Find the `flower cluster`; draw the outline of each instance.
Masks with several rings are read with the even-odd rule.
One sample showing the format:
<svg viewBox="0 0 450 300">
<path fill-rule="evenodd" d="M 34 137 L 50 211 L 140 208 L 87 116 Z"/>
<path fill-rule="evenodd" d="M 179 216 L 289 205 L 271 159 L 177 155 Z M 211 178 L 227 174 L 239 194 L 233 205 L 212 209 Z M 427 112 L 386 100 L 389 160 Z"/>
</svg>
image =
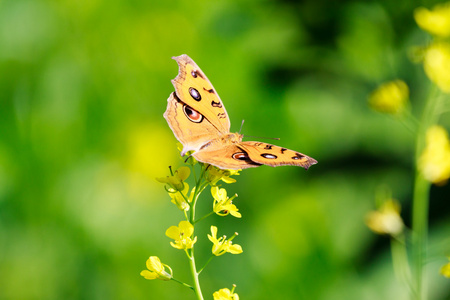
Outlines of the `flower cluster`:
<svg viewBox="0 0 450 300">
<path fill-rule="evenodd" d="M 230 239 L 225 236 L 217 238 L 217 226 L 211 226 L 211 235 L 207 235 L 212 244 L 211 257 L 198 272 L 195 260 L 194 249 L 198 237 L 194 235 L 196 224 L 215 214 L 222 217 L 230 215 L 241 219 L 241 214 L 238 209 L 232 202 L 237 196 L 228 197 L 226 189 L 219 186 L 219 182 L 230 183 L 236 182 L 236 180 L 230 176 L 239 175 L 238 171 L 230 170 L 222 170 L 210 165 L 199 163 L 201 169 L 199 177 L 196 176 L 196 167 L 197 163 L 191 156 L 188 160 L 189 167 L 185 166 L 178 168 L 174 173 L 170 168 L 170 175 L 163 177 L 157 178 L 157 181 L 165 184 L 165 188 L 169 195 L 173 204 L 184 213 L 185 220 L 180 221 L 177 226 L 171 226 L 165 231 L 166 236 L 172 239 L 170 245 L 176 249 L 183 250 L 188 257 L 194 283 L 192 286 L 182 282 L 174 278 L 172 270 L 169 266 L 162 264 L 159 258 L 155 256 L 151 256 L 147 261 L 147 270 L 143 270 L 140 275 L 149 280 L 158 278 L 164 280 L 173 280 L 186 286 L 194 290 L 199 300 L 203 298 L 201 292 L 199 281 L 199 275 L 208 264 L 212 258 L 226 253 L 237 254 L 244 252 L 239 244 L 233 244 L 232 241 L 239 233 L 235 233 Z M 211 212 L 197 219 L 195 215 L 195 208 L 200 195 L 208 185 L 211 187 L 211 194 L 213 199 L 213 203 Z M 213 294 L 214 299 L 219 300 L 238 300 L 239 296 L 234 291 L 235 285 L 232 290 L 226 289 L 221 289 Z M 194 176 L 195 186 L 191 189 L 189 185 L 186 181 L 192 172 Z"/>
<path fill-rule="evenodd" d="M 429 45 L 423 49 L 423 63 L 425 72 L 432 82 L 434 82 L 443 92 L 450 93 L 450 18 L 450 3 L 438 4 L 431 10 L 422 7 L 415 10 L 414 17 L 419 27 L 430 34 L 434 37 L 434 41 Z"/>
<path fill-rule="evenodd" d="M 445 110 L 446 105 L 443 101 L 449 101 L 450 85 L 450 2 L 443 4 L 439 4 L 430 9 L 420 7 L 415 10 L 414 17 L 418 26 L 431 35 L 432 39 L 427 45 L 414 48 L 414 62 L 421 62 L 426 75 L 434 85 L 431 89 L 420 117 L 416 119 L 409 108 L 409 88 L 405 82 L 397 79 L 383 84 L 370 94 L 368 103 L 371 108 L 377 111 L 396 116 L 415 136 L 416 141 L 414 158 L 413 162 L 416 168 L 413 194 L 412 231 L 405 230 L 405 225 L 400 215 L 400 205 L 388 194 L 384 193 L 382 197 L 378 197 L 379 207 L 376 211 L 369 212 L 366 217 L 366 223 L 369 228 L 376 233 L 391 236 L 391 242 L 394 268 L 397 274 L 401 275 L 408 286 L 413 287 L 413 293 L 421 296 L 423 283 L 422 277 L 426 258 L 426 253 L 429 194 L 431 184 L 441 185 L 446 184 L 450 177 L 450 142 L 447 130 L 443 127 L 438 125 L 440 116 Z M 450 278 L 450 262 L 441 268 L 441 274 Z M 411 252 L 407 247 L 408 233 L 411 233 Z M 411 261 L 415 266 L 409 267 Z M 412 259 L 407 256 L 412 253 Z"/>
</svg>

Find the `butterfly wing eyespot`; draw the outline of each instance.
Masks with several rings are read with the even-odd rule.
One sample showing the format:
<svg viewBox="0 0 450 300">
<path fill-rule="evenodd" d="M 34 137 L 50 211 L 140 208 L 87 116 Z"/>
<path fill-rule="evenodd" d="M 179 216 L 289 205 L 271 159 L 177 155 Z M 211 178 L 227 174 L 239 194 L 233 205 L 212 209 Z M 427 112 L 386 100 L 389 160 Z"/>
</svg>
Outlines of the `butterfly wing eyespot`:
<svg viewBox="0 0 450 300">
<path fill-rule="evenodd" d="M 187 118 L 192 122 L 197 123 L 201 123 L 203 120 L 203 115 L 189 106 L 185 104 L 183 106 L 183 111 Z"/>
<path fill-rule="evenodd" d="M 272 154 L 266 153 L 262 153 L 261 156 L 267 159 L 277 159 L 277 156 Z"/>
<path fill-rule="evenodd" d="M 246 154 L 248 153 L 242 152 L 237 152 L 232 155 L 232 158 L 236 160 L 240 160 L 245 161 L 249 159 L 248 155 Z"/>
<path fill-rule="evenodd" d="M 194 100 L 199 101 L 203 98 L 201 96 L 200 94 L 197 89 L 196 89 L 192 87 L 189 88 L 189 93 Z"/>
</svg>

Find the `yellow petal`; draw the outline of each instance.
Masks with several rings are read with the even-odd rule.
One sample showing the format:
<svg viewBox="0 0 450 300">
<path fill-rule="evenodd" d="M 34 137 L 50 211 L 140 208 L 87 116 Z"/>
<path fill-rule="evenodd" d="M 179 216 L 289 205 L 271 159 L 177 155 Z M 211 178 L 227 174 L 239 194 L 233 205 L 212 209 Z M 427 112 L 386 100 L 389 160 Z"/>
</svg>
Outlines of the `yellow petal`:
<svg viewBox="0 0 450 300">
<path fill-rule="evenodd" d="M 188 167 L 183 166 L 176 170 L 176 176 L 182 181 L 184 181 L 189 177 L 190 173 L 190 168 Z"/>
<path fill-rule="evenodd" d="M 190 222 L 186 221 L 181 221 L 179 224 L 179 226 L 180 232 L 184 234 L 184 237 L 189 237 L 193 234 L 194 230 L 194 228 L 192 224 Z"/>
<path fill-rule="evenodd" d="M 241 213 L 238 212 L 237 209 L 235 210 L 230 210 L 230 214 L 235 217 L 237 218 L 241 218 L 242 214 L 241 216 Z"/>
<path fill-rule="evenodd" d="M 217 194 L 218 196 L 219 187 L 215 186 L 211 187 L 211 193 L 214 199 L 218 198 Z"/>
<path fill-rule="evenodd" d="M 144 270 L 140 272 L 140 275 L 144 277 L 144 278 L 149 280 L 156 279 L 158 277 L 157 273 L 153 272 L 151 272 L 148 270 Z"/>
<path fill-rule="evenodd" d="M 378 87 L 375 91 L 373 91 L 369 97 L 369 105 L 375 110 L 379 111 L 379 112 L 395 114 L 401 112 L 405 108 L 409 98 L 409 89 L 405 82 L 401 80 L 395 80 L 383 84 Z"/>
<path fill-rule="evenodd" d="M 450 262 L 448 263 L 441 268 L 440 273 L 444 276 L 448 278 L 450 278 Z"/>
<path fill-rule="evenodd" d="M 172 226 L 168 228 L 165 233 L 167 237 L 174 239 L 174 240 L 178 240 L 180 237 L 180 229 L 176 226 Z"/>
<path fill-rule="evenodd" d="M 228 251 L 229 253 L 234 254 L 239 254 L 243 252 L 242 247 L 240 245 L 236 244 L 233 244 L 229 246 Z"/>
<path fill-rule="evenodd" d="M 217 232 L 218 230 L 216 226 L 211 226 L 211 230 L 212 236 L 214 239 L 217 239 Z"/>
<path fill-rule="evenodd" d="M 213 295 L 214 297 L 214 300 L 231 300 L 231 291 L 227 288 L 223 289 L 222 289 L 217 292 L 216 291 Z M 216 295 L 215 297 L 214 294 Z"/>
<path fill-rule="evenodd" d="M 432 126 L 427 130 L 426 137 L 426 146 L 418 162 L 420 169 L 425 179 L 436 184 L 443 183 L 450 178 L 450 142 L 446 130 L 440 126 Z"/>
<path fill-rule="evenodd" d="M 442 37 L 446 37 L 450 36 L 450 3 L 435 5 L 431 11 L 427 9 L 422 7 L 418 8 L 414 11 L 414 17 L 419 27 L 433 35 Z"/>
<path fill-rule="evenodd" d="M 430 80 L 436 84 L 443 92 L 450 93 L 450 44 L 443 42 L 435 42 L 425 50 L 424 61 L 424 69 L 426 73 Z"/>
<path fill-rule="evenodd" d="M 152 256 L 146 261 L 146 265 L 149 270 L 157 273 L 161 273 L 164 269 L 164 268 L 160 260 L 157 256 Z"/>
<path fill-rule="evenodd" d="M 185 245 L 180 242 L 180 240 L 176 240 L 175 242 L 170 242 L 171 246 L 177 249 L 185 249 Z"/>
<path fill-rule="evenodd" d="M 226 201 L 227 197 L 227 193 L 226 189 L 222 188 L 220 188 L 217 194 L 218 197 L 217 200 L 222 201 Z"/>
<path fill-rule="evenodd" d="M 167 177 L 157 177 L 156 180 L 161 183 L 168 183 L 168 177 L 170 176 L 165 176 Z"/>
</svg>

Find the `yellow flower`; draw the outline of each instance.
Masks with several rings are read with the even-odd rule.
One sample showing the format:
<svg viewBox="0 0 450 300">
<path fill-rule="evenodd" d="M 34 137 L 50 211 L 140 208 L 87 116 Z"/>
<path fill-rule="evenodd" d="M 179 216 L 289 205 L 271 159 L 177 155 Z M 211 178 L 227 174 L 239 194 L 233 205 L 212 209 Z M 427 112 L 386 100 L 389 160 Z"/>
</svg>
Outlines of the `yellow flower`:
<svg viewBox="0 0 450 300">
<path fill-rule="evenodd" d="M 442 267 L 440 270 L 440 273 L 445 277 L 450 278 L 450 262 L 449 262 L 443 266 Z"/>
<path fill-rule="evenodd" d="M 179 249 L 191 249 L 197 240 L 196 236 L 193 240 L 191 237 L 194 232 L 194 226 L 187 221 L 181 221 L 178 226 L 172 226 L 166 230 L 166 235 L 170 238 L 174 239 L 174 242 L 169 242 L 173 247 Z"/>
<path fill-rule="evenodd" d="M 373 91 L 369 97 L 369 104 L 374 110 L 385 113 L 396 114 L 404 110 L 408 102 L 409 96 L 409 89 L 405 82 L 401 80 L 395 80 L 383 84 Z"/>
<path fill-rule="evenodd" d="M 213 243 L 212 252 L 214 255 L 219 256 L 224 254 L 228 252 L 232 254 L 239 254 L 243 252 L 242 248 L 240 245 L 236 244 L 232 244 L 232 239 L 235 239 L 233 238 L 239 234 L 235 233 L 231 238 L 227 240 L 225 235 L 223 236 L 218 239 L 217 238 L 217 227 L 215 226 L 211 226 L 211 235 L 208 234 L 208 236 L 209 240 Z"/>
<path fill-rule="evenodd" d="M 426 146 L 418 162 L 418 166 L 425 179 L 436 184 L 444 184 L 450 177 L 450 143 L 448 135 L 444 128 L 436 125 L 429 128 L 426 134 Z"/>
<path fill-rule="evenodd" d="M 424 54 L 423 60 L 424 68 L 425 72 L 431 81 L 437 85 L 443 92 L 450 93 L 450 44 L 445 42 L 435 42 L 425 49 Z"/>
<path fill-rule="evenodd" d="M 189 185 L 186 183 L 184 183 L 184 190 L 173 193 L 168 193 L 171 198 L 171 202 L 177 205 L 178 208 L 183 211 L 188 211 L 190 208 L 190 203 L 192 202 L 193 196 L 195 192 L 195 186 L 192 190 L 188 197 Z"/>
<path fill-rule="evenodd" d="M 220 290 L 213 293 L 214 300 L 239 300 L 239 297 L 237 293 L 234 293 L 235 285 L 234 285 L 231 291 L 227 288 L 221 289 Z"/>
<path fill-rule="evenodd" d="M 172 270 L 168 265 L 164 264 L 161 263 L 160 259 L 156 256 L 151 256 L 146 262 L 146 266 L 148 270 L 145 270 L 141 271 L 140 275 L 149 280 L 156 279 L 156 278 L 167 281 L 171 279 L 173 274 Z M 164 269 L 166 268 L 168 269 L 170 273 L 169 273 Z"/>
<path fill-rule="evenodd" d="M 212 186 L 216 185 L 219 180 L 221 180 L 226 183 L 233 183 L 237 181 L 235 179 L 230 177 L 230 176 L 239 175 L 239 173 L 237 173 L 241 170 L 223 170 L 218 168 L 211 165 L 210 165 L 207 171 L 205 177 L 207 182 L 208 181 Z"/>
<path fill-rule="evenodd" d="M 232 205 L 232 200 L 237 197 L 237 193 L 232 197 L 231 198 L 227 197 L 227 192 L 224 188 L 220 188 L 214 185 L 211 189 L 211 193 L 214 199 L 213 209 L 216 214 L 221 216 L 225 216 L 229 214 L 233 215 L 234 217 L 241 218 L 241 214 L 238 211 L 237 207 L 233 204 Z"/>
<path fill-rule="evenodd" d="M 400 205 L 394 199 L 390 199 L 385 201 L 381 207 L 377 211 L 373 211 L 368 214 L 366 218 L 366 223 L 369 228 L 376 233 L 381 234 L 388 234 L 393 236 L 397 235 L 401 233 L 403 229 L 403 222 L 400 216 Z"/>
<path fill-rule="evenodd" d="M 190 173 L 190 169 L 187 167 L 183 166 L 176 170 L 173 176 L 169 176 L 156 178 L 156 180 L 162 183 L 167 183 L 171 188 L 168 192 L 173 192 L 180 191 L 184 190 L 184 181 L 189 177 Z"/>
<path fill-rule="evenodd" d="M 431 11 L 423 7 L 417 8 L 414 12 L 414 17 L 419 27 L 433 35 L 441 37 L 450 37 L 450 4 L 448 1 L 447 3 L 435 5 Z"/>
</svg>

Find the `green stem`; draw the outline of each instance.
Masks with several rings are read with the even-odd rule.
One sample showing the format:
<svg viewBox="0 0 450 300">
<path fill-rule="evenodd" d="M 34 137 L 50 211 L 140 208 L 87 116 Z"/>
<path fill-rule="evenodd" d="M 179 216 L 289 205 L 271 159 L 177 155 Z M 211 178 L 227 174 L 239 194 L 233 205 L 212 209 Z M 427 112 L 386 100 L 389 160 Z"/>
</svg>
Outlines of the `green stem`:
<svg viewBox="0 0 450 300">
<path fill-rule="evenodd" d="M 197 178 L 195 170 L 196 169 L 194 165 L 192 164 L 191 163 L 191 167 L 194 178 L 194 181 L 197 182 Z"/>
<path fill-rule="evenodd" d="M 426 299 L 426 287 L 423 280 L 424 270 L 423 266 L 426 258 L 426 250 L 428 231 L 428 215 L 429 197 L 430 183 L 424 179 L 418 167 L 418 161 L 425 147 L 426 137 L 426 132 L 429 127 L 437 122 L 438 114 L 435 112 L 438 105 L 439 96 L 436 87 L 433 87 L 428 99 L 427 99 L 421 121 L 419 125 L 418 133 L 416 142 L 415 157 L 415 162 L 416 168 L 414 185 L 412 227 L 413 233 L 412 248 L 414 272 L 413 278 L 415 299 L 420 300 Z"/>
<path fill-rule="evenodd" d="M 171 280 L 172 280 L 180 284 L 182 284 L 182 285 L 187 287 L 193 290 L 195 289 L 190 285 L 176 279 L 172 277 Z"/>
<path fill-rule="evenodd" d="M 199 278 L 199 272 L 197 272 L 196 267 L 194 251 L 194 245 L 190 250 L 189 261 L 191 272 L 193 279 L 194 283 L 194 287 L 193 288 L 197 296 L 197 300 L 203 300 L 203 297 L 200 285 Z M 190 209 L 189 221 L 193 226 L 195 223 L 195 212 L 197 201 L 202 191 L 203 190 L 199 188 L 203 177 L 204 172 L 202 172 L 197 182 L 196 183 L 196 187 Z M 195 233 L 195 228 L 194 231 Z"/>
<path fill-rule="evenodd" d="M 194 280 L 194 287 L 193 287 L 196 294 L 198 300 L 203 300 L 203 297 L 200 285 L 198 276 L 199 274 L 196 269 L 196 266 L 194 254 L 194 248 L 191 248 L 191 250 L 189 262 L 192 276 Z"/>
<path fill-rule="evenodd" d="M 216 212 L 212 211 L 211 212 L 205 215 L 199 219 L 193 222 L 195 223 L 192 224 L 195 224 L 205 219 L 215 213 Z"/>
<path fill-rule="evenodd" d="M 203 270 L 210 262 L 213 258 L 214 256 L 215 255 L 211 255 L 207 262 L 205 264 L 198 272 L 199 275 Z"/>
<path fill-rule="evenodd" d="M 414 278 L 416 299 L 420 300 L 425 298 L 426 291 L 423 280 L 423 268 L 426 255 L 426 248 L 428 232 L 428 205 L 429 199 L 428 199 L 430 184 L 417 172 L 415 180 L 413 210 L 413 250 Z"/>
<path fill-rule="evenodd" d="M 405 109 L 399 117 L 399 120 L 405 128 L 409 130 L 412 134 L 416 134 L 417 132 L 418 124 L 419 126 L 417 119 L 412 115 L 410 110 L 409 109 Z"/>
<path fill-rule="evenodd" d="M 403 235 L 391 239 L 391 250 L 394 270 L 396 277 L 408 287 L 410 291 L 413 291 L 411 279 L 411 273 L 408 262 L 408 256 L 405 241 L 404 235 Z"/>
</svg>

